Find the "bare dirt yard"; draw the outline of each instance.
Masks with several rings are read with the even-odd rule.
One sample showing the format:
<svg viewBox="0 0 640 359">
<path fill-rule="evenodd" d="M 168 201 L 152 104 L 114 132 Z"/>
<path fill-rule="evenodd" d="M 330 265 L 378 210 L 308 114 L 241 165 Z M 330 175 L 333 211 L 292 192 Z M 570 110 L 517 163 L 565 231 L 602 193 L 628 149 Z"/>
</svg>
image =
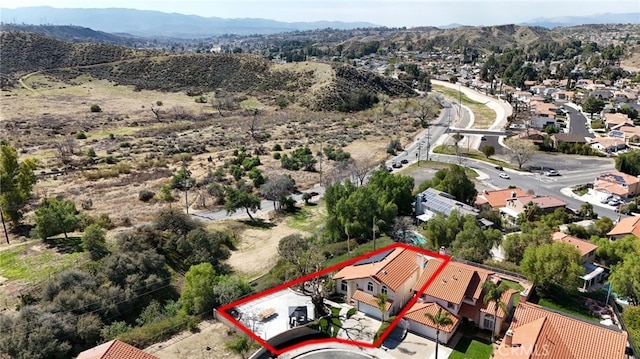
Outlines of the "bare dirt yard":
<svg viewBox="0 0 640 359">
<path fill-rule="evenodd" d="M 232 335 L 233 331 L 225 325 L 219 322 L 211 320 L 202 322 L 198 327 L 200 331 L 195 333 L 186 331 L 164 342 L 157 343 L 143 350 L 152 354 L 161 359 L 215 359 L 219 358 L 238 359 L 242 357 L 226 348 L 226 342 L 233 338 Z"/>
</svg>

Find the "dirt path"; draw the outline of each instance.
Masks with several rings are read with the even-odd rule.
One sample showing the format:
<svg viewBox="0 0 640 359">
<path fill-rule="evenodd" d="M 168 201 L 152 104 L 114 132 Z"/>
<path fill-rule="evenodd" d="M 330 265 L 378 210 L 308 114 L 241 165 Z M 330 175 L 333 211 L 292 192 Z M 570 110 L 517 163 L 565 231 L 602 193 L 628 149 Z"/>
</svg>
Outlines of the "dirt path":
<svg viewBox="0 0 640 359">
<path fill-rule="evenodd" d="M 250 279 L 256 278 L 264 274 L 275 265 L 278 256 L 277 247 L 280 239 L 292 234 L 303 233 L 302 231 L 288 227 L 283 222 L 274 227 L 267 229 L 251 229 L 243 231 L 241 236 L 242 240 L 237 250 L 233 252 L 227 263 L 233 267 L 236 271 Z"/>
</svg>

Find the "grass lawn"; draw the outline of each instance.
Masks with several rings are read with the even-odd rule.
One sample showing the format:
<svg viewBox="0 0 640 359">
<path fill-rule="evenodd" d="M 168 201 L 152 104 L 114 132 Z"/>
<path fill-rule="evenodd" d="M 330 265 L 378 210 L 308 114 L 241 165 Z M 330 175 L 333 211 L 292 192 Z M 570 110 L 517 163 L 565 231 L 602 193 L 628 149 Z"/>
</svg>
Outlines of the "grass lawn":
<svg viewBox="0 0 640 359">
<path fill-rule="evenodd" d="M 518 290 L 518 294 L 515 295 L 514 300 L 514 306 L 517 306 L 519 302 L 520 295 L 519 293 L 524 290 L 524 287 L 521 285 L 519 283 L 503 279 L 502 281 L 501 279 L 501 283 L 512 289 Z"/>
<path fill-rule="evenodd" d="M 286 225 L 289 227 L 308 232 L 316 232 L 325 222 L 327 214 L 326 207 L 323 200 L 316 203 L 311 201 L 309 205 L 301 205 L 300 209 L 286 218 Z"/>
<path fill-rule="evenodd" d="M 589 320 L 589 321 L 598 322 L 600 321 L 596 318 L 595 318 L 590 314 L 589 310 L 580 303 L 574 300 L 569 300 L 561 302 L 552 298 L 541 298 L 538 303 L 541 306 L 559 311 L 565 313 Z"/>
<path fill-rule="evenodd" d="M 50 278 L 51 275 L 77 266 L 82 262 L 86 261 L 86 257 L 83 252 L 63 253 L 53 248 L 49 248 L 45 245 L 39 245 L 25 244 L 27 245 L 17 247 L 0 252 L 0 275 L 10 280 L 22 280 L 32 283 L 39 283 Z"/>
<path fill-rule="evenodd" d="M 490 358 L 493 351 L 491 343 L 486 342 L 479 339 L 475 339 L 470 337 L 463 336 L 458 343 L 454 349 L 448 359 L 466 359 L 470 358 L 477 359 L 481 359 Z"/>
</svg>

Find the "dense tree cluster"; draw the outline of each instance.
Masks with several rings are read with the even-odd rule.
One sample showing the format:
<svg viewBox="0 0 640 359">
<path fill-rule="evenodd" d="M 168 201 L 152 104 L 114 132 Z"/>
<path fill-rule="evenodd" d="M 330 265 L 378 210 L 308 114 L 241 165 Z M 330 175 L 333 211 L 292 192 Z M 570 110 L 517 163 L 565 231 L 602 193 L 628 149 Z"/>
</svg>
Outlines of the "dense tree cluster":
<svg viewBox="0 0 640 359">
<path fill-rule="evenodd" d="M 374 223 L 379 223 L 381 232 L 391 227 L 397 215 L 408 215 L 412 213 L 412 191 L 414 184 L 413 177 L 391 174 L 384 169 L 379 169 L 373 173 L 368 184 L 358 187 L 349 181 L 342 183 L 335 183 L 327 187 L 325 194 L 325 201 L 328 213 L 327 228 L 328 236 L 334 240 L 340 240 L 346 238 L 354 238 L 361 243 L 372 238 Z"/>
<path fill-rule="evenodd" d="M 438 171 L 431 180 L 426 180 L 420 184 L 417 191 L 421 192 L 429 188 L 433 188 L 448 193 L 455 197 L 458 201 L 469 204 L 472 204 L 477 194 L 473 180 L 469 179 L 465 171 L 464 167 L 456 165 L 452 165 L 448 168 L 445 168 Z"/>
<path fill-rule="evenodd" d="M 230 302 L 250 292 L 247 283 L 229 274 L 229 268 L 221 262 L 230 256 L 229 248 L 233 248 L 231 235 L 225 232 L 205 230 L 202 225 L 182 213 L 167 211 L 159 214 L 153 225 L 121 233 L 117 238 L 115 247 L 107 248 L 102 230 L 94 225 L 88 226 L 82 237 L 83 246 L 89 251 L 92 260 L 85 268 L 69 270 L 51 278 L 39 295 L 24 294 L 18 312 L 6 312 L 0 315 L 0 353 L 17 358 L 66 358 L 95 345 L 98 341 L 121 337 L 135 345 L 147 345 L 165 335 L 170 335 L 193 320 L 192 316 L 209 310 L 214 306 Z M 178 293 L 172 282 L 172 270 L 181 273 L 187 270 L 186 285 L 177 303 Z M 156 333 L 158 327 L 167 329 Z"/>
</svg>

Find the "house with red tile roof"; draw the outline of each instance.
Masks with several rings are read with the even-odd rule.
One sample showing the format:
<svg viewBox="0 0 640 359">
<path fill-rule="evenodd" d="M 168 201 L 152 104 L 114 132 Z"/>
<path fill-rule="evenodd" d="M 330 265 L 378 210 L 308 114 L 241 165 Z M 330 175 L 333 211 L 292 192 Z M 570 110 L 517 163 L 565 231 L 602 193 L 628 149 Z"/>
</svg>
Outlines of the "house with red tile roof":
<svg viewBox="0 0 640 359">
<path fill-rule="evenodd" d="M 477 195 L 475 205 L 484 209 L 494 210 L 498 210 L 506 206 L 507 199 L 512 198 L 520 197 L 529 195 L 528 193 L 517 187 L 513 188 L 494 190 L 485 190 Z"/>
<path fill-rule="evenodd" d="M 102 344 L 82 352 L 78 355 L 77 359 L 158 359 L 158 357 L 143 351 L 135 347 L 116 339 Z"/>
<path fill-rule="evenodd" d="M 640 239 L 640 217 L 632 216 L 630 217 L 622 218 L 607 234 L 608 237 L 614 239 L 620 239 L 628 235 L 634 235 Z"/>
<path fill-rule="evenodd" d="M 590 289 L 593 285 L 604 282 L 606 274 L 604 268 L 595 264 L 594 265 L 595 257 L 595 252 L 598 246 L 592 243 L 573 236 L 568 235 L 562 232 L 553 232 L 551 238 L 555 241 L 566 243 L 575 247 L 581 254 L 585 271 L 583 275 L 579 277 L 582 281 L 582 285 L 581 290 L 586 291 Z"/>
<path fill-rule="evenodd" d="M 424 302 L 420 303 L 415 303 L 405 314 L 404 319 L 409 322 L 409 330 L 415 333 L 431 338 L 436 339 L 437 330 L 440 329 L 440 334 L 438 338 L 440 343 L 448 343 L 453 336 L 462 321 L 458 317 L 451 315 L 452 324 L 443 327 L 437 328 L 431 320 L 427 317 L 427 313 L 435 317 L 440 309 L 444 312 L 447 310 L 435 302 L 426 303 Z"/>
<path fill-rule="evenodd" d="M 492 272 L 475 266 L 451 261 L 434 279 L 424 292 L 420 292 L 424 285 L 442 263 L 440 259 L 431 259 L 427 264 L 422 274 L 414 287 L 414 291 L 420 296 L 417 304 L 426 303 L 435 303 L 450 313 L 454 317 L 472 322 L 481 329 L 492 330 L 495 321 L 496 335 L 500 332 L 505 319 L 513 306 L 516 290 L 507 290 L 499 300 L 507 306 L 507 313 L 501 307 L 495 312 L 493 303 L 484 304 L 483 284 L 490 279 L 498 284 L 501 279 Z M 409 317 L 410 328 L 414 328 L 414 324 Z M 428 335 L 428 332 L 419 332 L 419 334 Z"/>
<path fill-rule="evenodd" d="M 506 206 L 500 209 L 500 211 L 503 215 L 503 217 L 512 220 L 514 220 L 525 210 L 526 206 L 532 203 L 536 205 L 541 213 L 545 214 L 554 212 L 557 208 L 565 208 L 566 204 L 565 202 L 553 196 L 543 196 L 527 195 L 514 198 L 508 198 L 506 201 Z"/>
<path fill-rule="evenodd" d="M 362 312 L 376 318 L 381 319 L 383 314 L 378 307 L 376 296 L 380 293 L 384 293 L 388 296 L 385 311 L 392 314 L 399 312 L 413 296 L 413 288 L 430 258 L 422 253 L 405 248 L 395 248 L 345 267 L 336 273 L 333 278 L 336 282 L 336 291 L 345 295 L 346 301 Z"/>
<path fill-rule="evenodd" d="M 618 171 L 609 171 L 598 174 L 595 179 L 593 185 L 594 190 L 599 192 L 618 195 L 624 198 L 630 198 L 640 194 L 640 178 Z"/>
<path fill-rule="evenodd" d="M 574 236 L 569 235 L 562 232 L 555 232 L 551 234 L 554 241 L 563 242 L 569 244 L 573 246 L 579 250 L 582 256 L 583 262 L 593 262 L 595 259 L 595 252 L 598 246 L 590 242 L 581 239 Z"/>
<path fill-rule="evenodd" d="M 501 343 L 493 354 L 493 359 L 522 359 L 545 358 L 580 359 L 588 358 L 607 359 L 621 359 L 626 358 L 625 353 L 627 346 L 627 333 L 614 327 L 608 327 L 561 314 L 531 303 L 521 301 L 516 308 L 511 325 Z"/>
</svg>

